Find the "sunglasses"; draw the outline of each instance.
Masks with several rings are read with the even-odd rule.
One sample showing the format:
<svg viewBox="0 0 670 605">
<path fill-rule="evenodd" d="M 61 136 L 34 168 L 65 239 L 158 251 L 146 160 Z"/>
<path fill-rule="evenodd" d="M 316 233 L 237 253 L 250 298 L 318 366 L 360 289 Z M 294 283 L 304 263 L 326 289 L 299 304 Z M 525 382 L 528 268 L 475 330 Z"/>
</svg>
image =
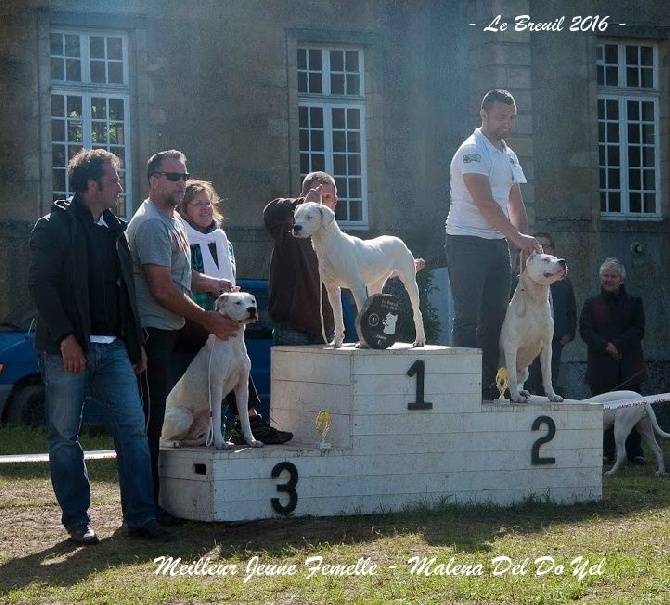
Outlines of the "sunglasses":
<svg viewBox="0 0 670 605">
<path fill-rule="evenodd" d="M 153 175 L 158 175 L 165 176 L 166 179 L 173 182 L 176 182 L 182 179 L 186 181 L 190 179 L 190 173 L 166 172 L 154 172 Z"/>
</svg>

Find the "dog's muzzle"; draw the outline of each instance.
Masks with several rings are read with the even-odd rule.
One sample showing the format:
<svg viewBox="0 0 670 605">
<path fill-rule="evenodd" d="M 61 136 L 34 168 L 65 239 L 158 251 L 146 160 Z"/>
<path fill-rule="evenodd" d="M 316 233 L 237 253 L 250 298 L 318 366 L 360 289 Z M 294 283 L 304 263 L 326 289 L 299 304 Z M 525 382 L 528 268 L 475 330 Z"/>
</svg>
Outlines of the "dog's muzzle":
<svg viewBox="0 0 670 605">
<path fill-rule="evenodd" d="M 560 272 L 561 274 L 561 280 L 567 276 L 568 269 L 566 261 L 563 259 L 557 259 L 557 263 L 558 263 L 560 267 L 560 271 L 552 272 L 546 272 L 542 275 L 547 278 L 550 278 Z"/>
</svg>

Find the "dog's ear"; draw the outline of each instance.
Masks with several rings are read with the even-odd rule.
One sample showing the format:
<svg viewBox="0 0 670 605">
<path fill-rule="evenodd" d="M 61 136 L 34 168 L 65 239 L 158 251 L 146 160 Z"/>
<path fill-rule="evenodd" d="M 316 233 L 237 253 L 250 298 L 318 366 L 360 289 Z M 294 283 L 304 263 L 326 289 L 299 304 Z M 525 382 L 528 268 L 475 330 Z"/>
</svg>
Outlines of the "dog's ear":
<svg viewBox="0 0 670 605">
<path fill-rule="evenodd" d="M 217 298 L 214 304 L 214 310 L 218 312 L 221 312 L 221 307 L 225 298 L 226 294 L 222 292 Z"/>
<path fill-rule="evenodd" d="M 323 218 L 323 226 L 329 226 L 334 222 L 335 218 L 335 212 L 327 206 L 321 204 L 319 208 Z"/>
</svg>

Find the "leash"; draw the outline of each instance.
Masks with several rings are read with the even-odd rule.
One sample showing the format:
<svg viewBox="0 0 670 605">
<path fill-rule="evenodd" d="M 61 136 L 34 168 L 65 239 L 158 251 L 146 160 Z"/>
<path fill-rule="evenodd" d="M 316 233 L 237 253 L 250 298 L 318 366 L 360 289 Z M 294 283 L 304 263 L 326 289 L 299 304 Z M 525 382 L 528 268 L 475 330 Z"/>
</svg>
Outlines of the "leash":
<svg viewBox="0 0 670 605">
<path fill-rule="evenodd" d="M 319 282 L 319 287 L 320 291 L 319 302 L 320 309 L 319 310 L 321 325 L 321 334 L 324 344 L 328 345 L 328 340 L 326 336 L 325 329 L 325 321 L 323 311 L 323 296 L 324 284 L 321 278 L 320 268 L 317 256 L 317 271 Z"/>
<path fill-rule="evenodd" d="M 208 429 L 205 441 L 205 446 L 208 447 L 212 445 L 214 440 L 213 409 L 212 401 L 211 382 L 211 378 L 212 374 L 211 370 L 211 366 L 213 354 L 213 347 L 214 346 L 210 347 L 208 365 L 208 390 L 209 408 L 209 412 Z"/>
<path fill-rule="evenodd" d="M 633 399 L 626 399 L 610 402 L 591 402 L 594 403 L 603 403 L 603 409 L 616 409 L 626 407 L 634 407 L 644 405 L 648 403 L 652 404 L 657 403 L 665 403 L 670 402 L 670 393 L 664 393 L 662 394 L 654 395 Z M 587 399 L 586 402 L 590 402 Z"/>
<path fill-rule="evenodd" d="M 525 254 L 523 250 L 519 250 L 519 277 L 520 277 L 524 270 L 528 255 Z"/>
<path fill-rule="evenodd" d="M 320 308 L 321 334 L 324 344 L 328 345 L 328 341 L 326 337 L 325 328 L 325 321 L 323 313 L 323 295 L 324 285 L 321 279 L 320 272 L 318 269 L 319 275 L 319 283 L 320 293 L 319 300 Z"/>
<path fill-rule="evenodd" d="M 607 392 L 617 391 L 618 390 L 626 390 L 621 388 L 628 384 L 635 378 L 646 371 L 646 368 L 639 370 L 634 374 L 619 384 L 615 386 Z"/>
<path fill-rule="evenodd" d="M 139 382 L 140 398 L 143 404 L 143 411 L 145 411 L 145 433 L 148 434 L 150 418 L 151 418 L 151 399 L 148 376 L 149 374 L 149 367 L 147 362 L 147 366 L 145 372 L 139 376 Z M 145 338 L 145 343 L 148 343 L 149 335 L 147 329 L 142 328 Z M 144 404 L 144 400 L 141 395 L 146 391 L 146 407 Z M 145 406 L 147 410 L 144 410 Z"/>
</svg>

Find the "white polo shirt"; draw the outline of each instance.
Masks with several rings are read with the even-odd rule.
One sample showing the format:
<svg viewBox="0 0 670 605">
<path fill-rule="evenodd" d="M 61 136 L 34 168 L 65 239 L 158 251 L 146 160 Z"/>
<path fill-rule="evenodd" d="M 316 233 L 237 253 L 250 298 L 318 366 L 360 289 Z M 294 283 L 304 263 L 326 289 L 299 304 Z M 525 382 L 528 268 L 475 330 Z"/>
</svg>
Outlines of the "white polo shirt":
<svg viewBox="0 0 670 605">
<path fill-rule="evenodd" d="M 505 237 L 481 215 L 463 181 L 463 174 L 480 174 L 488 177 L 494 201 L 500 206 L 505 216 L 509 217 L 507 204 L 511 187 L 515 183 L 526 183 L 527 181 L 515 153 L 503 142 L 502 149 L 497 149 L 481 131 L 478 127 L 471 136 L 464 141 L 452 159 L 450 166 L 451 201 L 449 214 L 446 221 L 446 233 L 452 235 L 462 235 L 475 236 L 487 239 L 501 239 Z"/>
</svg>

